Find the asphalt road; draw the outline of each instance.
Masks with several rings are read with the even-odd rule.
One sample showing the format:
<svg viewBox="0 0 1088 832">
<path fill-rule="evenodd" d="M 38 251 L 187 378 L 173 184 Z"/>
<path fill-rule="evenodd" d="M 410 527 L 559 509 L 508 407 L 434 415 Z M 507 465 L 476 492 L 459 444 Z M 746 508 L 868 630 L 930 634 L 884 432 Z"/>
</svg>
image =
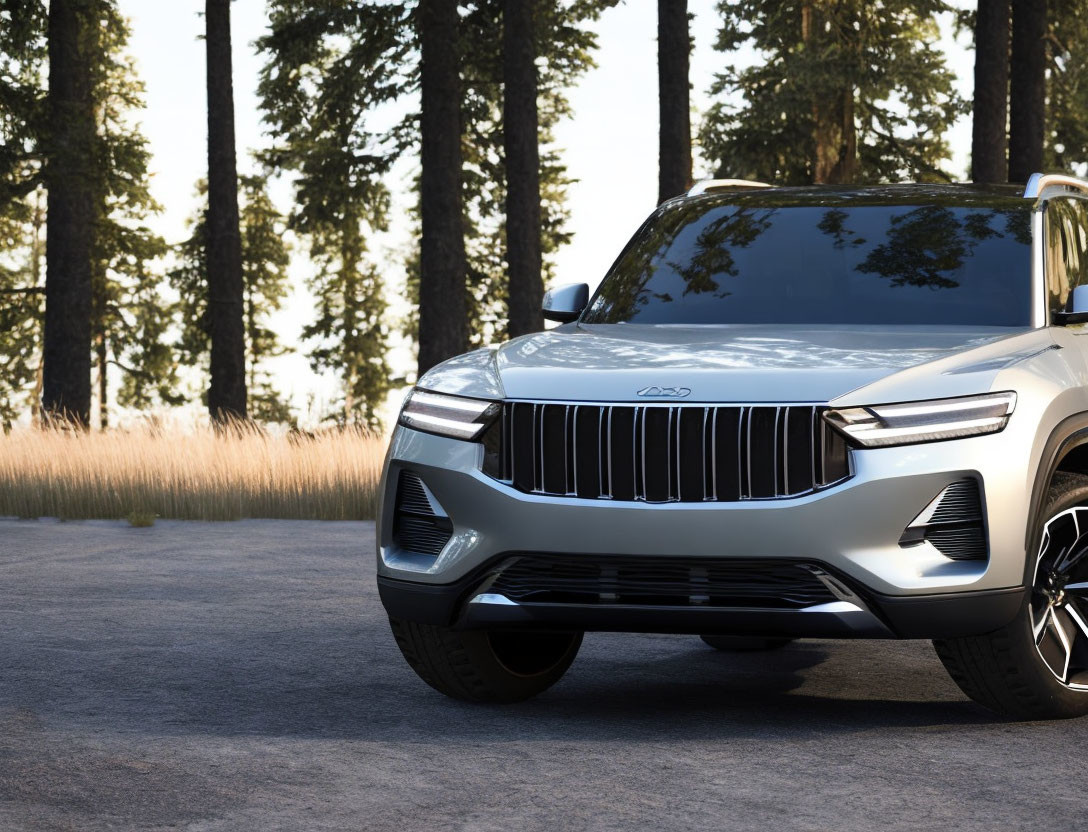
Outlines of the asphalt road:
<svg viewBox="0 0 1088 832">
<path fill-rule="evenodd" d="M 0 521 L 0 830 L 184 829 L 189 830 L 554 830 L 605 829 L 1001 830 L 1081 828 L 1088 803 L 1084 770 L 1088 721 L 1018 725 L 999 721 L 962 698 L 924 642 L 803 642 L 771 654 L 719 655 L 693 637 L 592 634 L 565 680 L 534 702 L 499 709 L 449 702 L 422 684 L 404 664 L 389 634 L 373 585 L 371 524 L 262 521 L 216 524 L 164 522 L 137 530 L 115 522 Z"/>
</svg>

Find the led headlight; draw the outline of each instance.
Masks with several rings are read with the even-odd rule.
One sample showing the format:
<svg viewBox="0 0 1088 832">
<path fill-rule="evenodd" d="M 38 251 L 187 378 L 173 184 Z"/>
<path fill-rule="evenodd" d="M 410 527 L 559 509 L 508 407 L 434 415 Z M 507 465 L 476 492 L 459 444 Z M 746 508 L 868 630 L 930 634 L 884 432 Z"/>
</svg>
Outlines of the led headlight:
<svg viewBox="0 0 1088 832">
<path fill-rule="evenodd" d="M 824 412 L 824 419 L 856 445 L 863 447 L 884 447 L 974 436 L 998 432 L 1004 428 L 1015 407 L 1016 395 L 1013 391 L 938 400 L 834 409 Z"/>
<path fill-rule="evenodd" d="M 410 393 L 402 409 L 399 419 L 399 424 L 415 429 L 462 440 L 473 441 L 492 423 L 500 411 L 500 404 L 492 401 L 435 393 L 416 388 Z"/>
</svg>

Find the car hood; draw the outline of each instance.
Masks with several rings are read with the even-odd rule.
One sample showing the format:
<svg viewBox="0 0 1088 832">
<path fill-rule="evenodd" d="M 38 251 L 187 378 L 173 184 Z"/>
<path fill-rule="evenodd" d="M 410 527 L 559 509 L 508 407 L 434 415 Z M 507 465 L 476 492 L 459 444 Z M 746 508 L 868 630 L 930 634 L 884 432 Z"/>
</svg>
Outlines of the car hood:
<svg viewBox="0 0 1088 832">
<path fill-rule="evenodd" d="M 985 392 L 998 371 L 1053 344 L 1045 330 L 985 327 L 823 326 L 742 325 L 690 326 L 612 324 L 608 325 L 570 325 L 513 340 L 501 346 L 461 356 L 430 371 L 420 382 L 420 386 L 452 393 L 518 399 L 615 402 L 682 399 L 691 402 L 829 402 L 864 390 L 870 403 Z"/>
</svg>

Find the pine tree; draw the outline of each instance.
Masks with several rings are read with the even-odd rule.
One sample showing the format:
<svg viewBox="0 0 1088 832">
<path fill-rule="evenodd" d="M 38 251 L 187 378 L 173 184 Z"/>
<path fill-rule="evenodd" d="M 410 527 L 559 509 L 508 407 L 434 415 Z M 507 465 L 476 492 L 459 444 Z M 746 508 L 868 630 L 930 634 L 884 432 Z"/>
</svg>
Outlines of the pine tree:
<svg viewBox="0 0 1088 832">
<path fill-rule="evenodd" d="M 721 175 L 793 184 L 947 178 L 940 165 L 949 157 L 944 134 L 964 106 L 952 90 L 953 77 L 936 45 L 938 31 L 935 15 L 951 10 L 944 0 L 785 0 L 724 0 L 717 5 L 723 21 L 715 48 L 729 54 L 746 45 L 754 47 L 764 59 L 749 67 L 731 66 L 716 78 L 710 93 L 715 96 L 738 92 L 745 103 L 737 109 L 720 100 L 708 111 L 700 132 L 702 147 Z"/>
<path fill-rule="evenodd" d="M 0 425 L 6 428 L 30 410 L 37 417 L 41 388 L 41 348 L 45 262 L 44 258 L 45 204 L 41 142 L 45 130 L 46 102 L 47 9 L 44 3 L 31 0 L 0 2 L 0 204 Z"/>
<path fill-rule="evenodd" d="M 208 310 L 211 345 L 208 409 L 213 419 L 247 418 L 244 328 L 244 307 L 235 141 L 230 18 L 230 0 L 205 0 L 206 37 L 208 154 L 207 274 L 211 301 Z"/>
<path fill-rule="evenodd" d="M 541 254 L 541 214 L 537 93 L 538 87 L 536 66 L 537 46 L 534 16 L 535 0 L 505 0 L 503 11 L 503 118 L 506 179 L 506 201 L 509 333 L 514 337 L 542 330 L 544 322 L 541 309 L 543 290 Z"/>
<path fill-rule="evenodd" d="M 419 48 L 417 27 L 409 3 L 356 4 L 343 0 L 328 0 L 318 6 L 278 0 L 272 4 L 271 31 L 258 45 L 268 56 L 262 79 L 263 108 L 277 138 L 276 147 L 263 157 L 271 170 L 303 171 L 299 196 L 314 204 L 322 192 L 321 180 L 333 177 L 332 159 L 355 185 L 353 195 L 380 210 L 364 218 L 368 237 L 385 226 L 370 221 L 381 216 L 388 197 L 382 179 L 395 161 L 418 152 L 420 123 L 414 107 L 400 122 L 389 123 L 388 109 L 379 117 L 374 110 L 395 101 L 406 102 L 418 91 Z M 463 229 L 467 262 L 466 313 L 469 346 L 476 346 L 507 337 L 507 304 L 504 137 L 502 127 L 502 0 L 475 0 L 462 4 L 460 21 Z M 571 113 L 565 90 L 591 66 L 597 38 L 587 25 L 618 0 L 567 0 L 537 3 L 538 85 L 542 266 L 545 283 L 553 276 L 555 252 L 570 239 L 564 202 L 569 179 L 552 136 L 556 124 Z M 403 328 L 412 339 L 418 338 L 419 250 L 415 248 L 406 258 L 410 310 Z M 418 238 L 419 207 L 417 202 L 414 220 Z"/>
<path fill-rule="evenodd" d="M 470 4 L 462 19 L 462 76 L 464 149 L 463 186 L 469 285 L 468 319 L 470 345 L 477 346 L 508 338 L 509 293 L 507 283 L 506 206 L 506 167 L 503 124 L 503 0 L 478 0 Z M 538 129 L 540 192 L 540 238 L 543 284 L 554 278 L 554 254 L 573 237 L 567 226 L 569 216 L 565 203 L 570 180 L 553 136 L 556 125 L 572 113 L 566 91 L 591 67 L 598 40 L 589 25 L 598 19 L 603 10 L 616 4 L 616 0 L 576 0 L 572 2 L 536 2 L 534 22 L 538 54 L 537 67 Z"/>
<path fill-rule="evenodd" d="M 382 278 L 368 256 L 367 237 L 388 227 L 389 194 L 383 178 L 393 163 L 412 142 L 403 123 L 374 128 L 374 110 L 397 99 L 414 86 L 411 13 L 405 3 L 360 4 L 347 0 L 329 0 L 318 6 L 271 0 L 269 34 L 257 41 L 266 58 L 258 90 L 274 144 L 262 157 L 270 172 L 291 171 L 295 188 L 295 207 L 289 225 L 303 239 L 318 270 L 310 284 L 318 299 L 318 317 L 303 333 L 313 343 L 308 355 L 315 369 L 333 369 L 339 374 L 343 399 L 337 418 L 343 421 L 375 425 L 389 387 L 389 372 L 386 358 L 389 330 L 385 315 Z"/>
<path fill-rule="evenodd" d="M 1045 130 L 1047 49 L 1047 0 L 1012 0 L 1012 19 L 1009 120 L 1009 180 L 1015 182 L 1026 182 L 1032 173 L 1040 171 L 1042 166 Z"/>
<path fill-rule="evenodd" d="M 243 175 L 240 179 L 240 220 L 248 402 L 251 417 L 262 422 L 293 423 L 294 418 L 288 403 L 274 383 L 266 359 L 286 354 L 288 350 L 269 326 L 268 317 L 282 308 L 289 289 L 289 248 L 284 239 L 286 219 L 273 204 L 267 192 L 267 177 Z M 189 221 L 190 236 L 175 247 L 175 266 L 167 276 L 180 298 L 178 313 L 180 335 L 177 350 L 183 365 L 199 369 L 205 377 L 209 370 L 210 344 L 210 324 L 208 312 L 207 249 L 207 182 L 197 182 L 198 209 Z"/>
<path fill-rule="evenodd" d="M 95 62 L 94 78 L 97 154 L 95 241 L 92 250 L 92 344 L 100 427 L 107 427 L 110 419 L 111 369 L 121 372 L 118 404 L 143 409 L 158 404 L 178 403 L 176 367 L 166 334 L 174 311 L 162 300 L 162 277 L 152 264 L 166 252 L 166 243 L 145 224 L 151 216 L 161 210 L 151 195 L 149 173 L 150 154 L 145 137 L 130 122 L 131 113 L 144 108 L 144 88 L 131 57 L 126 52 L 131 29 L 113 4 L 103 4 L 103 24 L 99 38 L 101 52 Z"/>
<path fill-rule="evenodd" d="M 1045 166 L 1054 169 L 1074 171 L 1084 175 L 1088 170 L 1088 57 L 1088 8 L 1082 0 L 1050 0 L 1050 49 L 1046 128 L 1047 140 Z"/>
<path fill-rule="evenodd" d="M 42 377 L 41 343 L 44 309 L 45 233 L 45 194 L 40 188 L 27 196 L 8 204 L 5 214 L 0 216 L 0 427 L 7 429 L 28 411 L 37 419 Z"/>
<path fill-rule="evenodd" d="M 457 0 L 426 0 L 415 9 L 420 51 L 420 150 L 421 164 L 420 187 L 419 330 L 418 371 L 420 376 L 437 363 L 464 351 L 468 343 L 465 318 L 466 261 L 462 211 L 461 93 L 459 47 L 459 14 Z"/>
<path fill-rule="evenodd" d="M 979 0 L 974 28 L 975 38 L 974 94 L 972 120 L 971 179 L 976 182 L 1001 183 L 1008 180 L 1007 134 L 1009 71 L 1010 0 Z"/>
<path fill-rule="evenodd" d="M 91 393 L 90 384 L 92 261 L 96 215 L 96 130 L 94 104 L 94 66 L 99 53 L 100 5 L 96 0 L 50 0 L 48 23 L 49 57 L 49 108 L 45 176 L 48 190 L 43 408 L 53 418 L 88 427 L 90 419 Z"/>
<path fill-rule="evenodd" d="M 77 317 L 86 317 L 88 330 L 86 390 L 91 396 L 90 364 L 97 366 L 98 404 L 103 426 L 108 423 L 111 370 L 121 370 L 120 403 L 134 407 L 172 401 L 173 361 L 164 339 L 169 316 L 159 294 L 160 276 L 151 272 L 150 263 L 164 251 L 163 243 L 144 223 L 157 208 L 148 191 L 148 151 L 144 137 L 130 124 L 130 112 L 143 107 L 143 89 L 126 50 L 130 29 L 111 0 L 79 6 L 78 24 L 94 23 L 94 32 L 81 40 L 81 61 L 87 65 L 92 121 L 89 156 L 79 159 L 80 188 L 86 188 L 90 204 L 89 299 Z M 56 152 L 44 103 L 45 50 L 48 30 L 44 13 L 33 15 L 34 3 L 11 5 L 17 36 L 12 44 L 0 34 L 0 94 L 14 105 L 5 118 L 4 199 L 0 201 L 0 227 L 6 230 L 0 311 L 6 325 L 0 329 L 0 353 L 11 360 L 1 385 L 9 402 L 27 400 L 36 412 L 43 385 L 42 333 L 44 316 L 41 280 L 46 200 L 42 196 L 43 160 Z M 72 197 L 64 181 L 60 202 Z M 75 164 L 61 152 L 62 163 Z M 26 198 L 27 188 L 38 188 Z"/>
</svg>

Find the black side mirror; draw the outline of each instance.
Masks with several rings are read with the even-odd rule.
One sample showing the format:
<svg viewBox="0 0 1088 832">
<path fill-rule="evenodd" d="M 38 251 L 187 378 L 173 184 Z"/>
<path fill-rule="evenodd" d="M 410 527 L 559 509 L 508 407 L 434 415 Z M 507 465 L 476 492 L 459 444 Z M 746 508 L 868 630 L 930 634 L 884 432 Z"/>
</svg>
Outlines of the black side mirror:
<svg viewBox="0 0 1088 832">
<path fill-rule="evenodd" d="M 542 311 L 545 319 L 562 323 L 566 323 L 576 320 L 588 304 L 589 296 L 589 287 L 585 283 L 561 285 L 545 293 L 542 305 Z"/>
</svg>

